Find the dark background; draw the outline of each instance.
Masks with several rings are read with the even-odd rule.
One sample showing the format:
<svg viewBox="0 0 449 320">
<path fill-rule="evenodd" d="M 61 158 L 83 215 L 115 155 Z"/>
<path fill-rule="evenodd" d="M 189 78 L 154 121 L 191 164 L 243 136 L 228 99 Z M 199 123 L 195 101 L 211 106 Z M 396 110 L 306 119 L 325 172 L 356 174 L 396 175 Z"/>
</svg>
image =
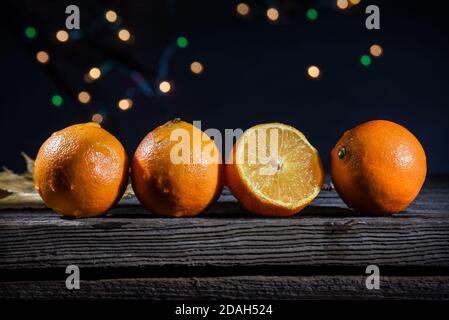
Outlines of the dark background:
<svg viewBox="0 0 449 320">
<path fill-rule="evenodd" d="M 20 171 L 25 169 L 19 152 L 25 152 L 34 158 L 40 145 L 52 132 L 72 124 L 89 121 L 94 113 L 100 112 L 105 116 L 102 126 L 117 136 L 132 155 L 137 145 L 147 132 L 170 119 L 180 117 L 187 121 L 201 120 L 204 128 L 245 128 L 261 122 L 286 122 L 300 129 L 319 150 L 327 168 L 331 148 L 344 131 L 364 121 L 375 119 L 388 119 L 406 126 L 420 139 L 427 153 L 430 173 L 449 173 L 449 109 L 447 103 L 449 96 L 448 23 L 442 1 L 364 1 L 346 11 L 337 10 L 334 1 L 246 1 L 252 9 L 250 17 L 236 15 L 235 7 L 239 1 L 172 1 L 18 1 L 2 3 L 0 102 L 2 148 L 0 165 Z M 126 96 L 135 85 L 129 75 L 136 70 L 153 86 L 158 86 L 157 71 L 162 51 L 181 35 L 188 37 L 188 48 L 177 50 L 170 62 L 167 79 L 173 82 L 174 90 L 166 95 L 147 95 L 136 89 L 133 108 L 124 112 L 116 107 L 118 100 Z M 81 8 L 81 29 L 83 36 L 79 40 L 61 44 L 54 40 L 54 32 L 65 27 L 65 6 L 76 3 Z M 104 20 L 104 11 L 114 8 L 122 19 L 122 26 L 132 31 L 134 42 L 129 44 L 118 41 L 114 28 Z M 365 7 L 370 4 L 378 4 L 381 11 L 381 30 L 370 31 L 365 28 Z M 101 64 L 110 60 L 114 67 L 97 81 L 87 85 L 82 77 L 93 66 Z M 368 67 L 360 65 L 360 55 L 368 53 L 373 42 L 383 46 L 384 54 Z M 270 4 L 280 9 L 279 23 L 268 23 L 264 12 Z M 320 79 L 312 80 L 307 77 L 306 70 L 310 64 L 318 65 L 323 73 Z M 83 89 L 92 94 L 92 101 L 88 106 L 77 103 L 76 96 Z M 200 60 L 206 68 L 201 75 L 193 75 L 188 68 L 193 60 Z M 49 52 L 51 60 L 47 65 L 38 64 L 34 54 L 43 49 Z M 24 37 L 24 28 L 34 25 L 38 33 L 34 41 Z M 316 8 L 320 14 L 316 21 L 309 21 L 304 14 L 309 7 Z M 63 106 L 55 107 L 49 102 L 53 94 L 60 94 L 64 99 Z"/>
</svg>

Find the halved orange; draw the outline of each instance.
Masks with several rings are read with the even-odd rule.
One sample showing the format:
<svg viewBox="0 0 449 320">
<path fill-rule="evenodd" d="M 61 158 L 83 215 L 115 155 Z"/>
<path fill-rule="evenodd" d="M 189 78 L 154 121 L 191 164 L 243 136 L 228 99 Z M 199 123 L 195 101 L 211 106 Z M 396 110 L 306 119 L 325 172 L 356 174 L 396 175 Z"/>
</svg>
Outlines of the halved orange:
<svg viewBox="0 0 449 320">
<path fill-rule="evenodd" d="M 312 146 L 301 132 L 289 125 L 278 123 L 270 123 L 257 125 L 245 131 L 234 146 L 226 164 L 226 178 L 228 186 L 234 195 L 246 209 L 254 213 L 265 216 L 290 216 L 296 214 L 309 204 L 320 192 L 324 178 L 324 170 L 317 150 Z"/>
</svg>

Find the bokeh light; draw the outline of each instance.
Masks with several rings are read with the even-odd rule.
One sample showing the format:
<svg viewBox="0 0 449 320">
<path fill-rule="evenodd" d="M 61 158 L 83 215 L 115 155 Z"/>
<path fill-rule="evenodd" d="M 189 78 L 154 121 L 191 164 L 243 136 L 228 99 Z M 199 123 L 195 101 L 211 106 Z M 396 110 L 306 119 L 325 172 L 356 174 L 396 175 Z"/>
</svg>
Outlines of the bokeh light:
<svg viewBox="0 0 449 320">
<path fill-rule="evenodd" d="M 338 8 L 343 10 L 348 8 L 349 5 L 348 0 L 337 0 L 336 3 L 336 4 Z"/>
<path fill-rule="evenodd" d="M 107 21 L 112 23 L 116 22 L 118 17 L 116 12 L 112 10 L 108 10 L 105 14 L 105 18 Z"/>
<path fill-rule="evenodd" d="M 46 64 L 49 60 L 50 59 L 49 54 L 45 51 L 40 51 L 36 53 L 36 58 L 39 63 Z"/>
<path fill-rule="evenodd" d="M 267 16 L 269 20 L 273 21 L 277 21 L 279 18 L 279 11 L 275 8 L 269 8 L 266 13 Z"/>
<path fill-rule="evenodd" d="M 123 111 L 130 109 L 133 105 L 133 101 L 131 99 L 127 98 L 123 99 L 122 99 L 118 102 L 118 106 L 121 110 L 125 110 Z"/>
<path fill-rule="evenodd" d="M 85 91 L 81 91 L 78 95 L 78 99 L 81 103 L 86 104 L 90 102 L 91 98 L 90 94 L 89 93 Z"/>
<path fill-rule="evenodd" d="M 350 3 L 354 5 L 356 5 L 360 3 L 362 1 L 360 0 L 349 0 Z"/>
<path fill-rule="evenodd" d="M 88 76 L 89 74 L 90 79 L 95 80 L 101 77 L 101 70 L 97 67 L 92 67 L 89 71 Z"/>
<path fill-rule="evenodd" d="M 92 116 L 92 121 L 100 124 L 102 123 L 104 119 L 103 116 L 99 113 L 97 113 Z"/>
<path fill-rule="evenodd" d="M 241 15 L 244 16 L 248 15 L 250 11 L 250 7 L 245 3 L 239 3 L 236 8 L 237 12 Z"/>
<path fill-rule="evenodd" d="M 25 29 L 25 35 L 27 38 L 34 39 L 36 37 L 37 33 L 36 29 L 34 27 L 30 26 Z"/>
<path fill-rule="evenodd" d="M 166 94 L 167 93 L 171 91 L 171 84 L 167 81 L 162 81 L 159 85 L 159 89 L 161 92 Z"/>
<path fill-rule="evenodd" d="M 381 46 L 377 44 L 373 44 L 370 48 L 370 54 L 375 57 L 379 57 L 383 54 L 383 50 Z"/>
<path fill-rule="evenodd" d="M 316 9 L 312 8 L 311 8 L 307 10 L 306 15 L 308 19 L 312 20 L 316 20 L 318 17 L 318 13 Z"/>
<path fill-rule="evenodd" d="M 118 38 L 122 41 L 126 42 L 130 40 L 131 36 L 131 33 L 126 29 L 123 29 L 119 30 L 118 34 Z"/>
<path fill-rule="evenodd" d="M 313 65 L 310 65 L 307 70 L 307 74 L 308 74 L 310 78 L 317 79 L 320 75 L 320 70 L 317 66 Z"/>
<path fill-rule="evenodd" d="M 176 42 L 177 42 L 178 47 L 182 48 L 186 48 L 188 45 L 188 41 L 186 37 L 182 36 L 181 36 L 179 37 L 178 37 Z"/>
<path fill-rule="evenodd" d="M 371 65 L 372 61 L 372 60 L 370 56 L 365 54 L 361 56 L 360 61 L 362 65 L 367 67 Z"/>
<path fill-rule="evenodd" d="M 195 61 L 191 63 L 190 68 L 190 69 L 193 73 L 198 74 L 202 73 L 204 68 L 203 69 L 203 65 L 200 63 L 201 62 Z"/>
<path fill-rule="evenodd" d="M 69 33 L 67 31 L 63 30 L 59 30 L 56 34 L 56 39 L 61 42 L 67 42 L 69 39 Z"/>
<path fill-rule="evenodd" d="M 57 95 L 53 95 L 51 99 L 51 103 L 55 106 L 59 107 L 60 106 L 63 104 L 63 99 L 60 95 L 56 94 Z"/>
</svg>

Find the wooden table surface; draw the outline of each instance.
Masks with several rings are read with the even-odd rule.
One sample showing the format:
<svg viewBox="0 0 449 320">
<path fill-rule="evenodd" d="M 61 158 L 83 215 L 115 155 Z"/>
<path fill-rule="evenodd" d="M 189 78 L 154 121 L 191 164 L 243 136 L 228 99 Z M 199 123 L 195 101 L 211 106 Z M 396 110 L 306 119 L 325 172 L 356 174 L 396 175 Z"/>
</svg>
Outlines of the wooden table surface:
<svg viewBox="0 0 449 320">
<path fill-rule="evenodd" d="M 98 218 L 74 220 L 63 219 L 49 210 L 0 210 L 0 299 L 9 299 L 256 299 L 449 299 L 449 176 L 434 176 L 429 178 L 417 200 L 402 214 L 386 217 L 364 216 L 347 209 L 335 191 L 323 191 L 315 201 L 300 214 L 291 218 L 260 218 L 246 212 L 226 189 L 215 206 L 199 217 L 176 219 L 155 217 L 144 210 L 135 199 L 123 201 L 106 215 Z M 81 279 L 80 290 L 68 290 L 65 286 L 65 268 L 72 264 L 79 266 Z M 379 265 L 381 277 L 380 290 L 368 290 L 365 285 L 367 265 Z"/>
</svg>

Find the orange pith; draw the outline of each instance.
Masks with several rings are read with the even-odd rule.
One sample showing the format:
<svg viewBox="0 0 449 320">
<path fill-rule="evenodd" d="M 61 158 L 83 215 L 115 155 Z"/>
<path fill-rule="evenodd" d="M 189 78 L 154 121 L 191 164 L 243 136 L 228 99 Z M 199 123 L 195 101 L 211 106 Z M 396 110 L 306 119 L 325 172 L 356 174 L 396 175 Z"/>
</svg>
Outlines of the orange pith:
<svg viewBox="0 0 449 320">
<path fill-rule="evenodd" d="M 226 174 L 227 182 L 232 192 L 247 209 L 257 214 L 268 216 L 289 216 L 298 212 L 310 203 L 320 192 L 324 177 L 321 161 L 317 151 L 307 140 L 303 134 L 293 127 L 278 123 L 271 123 L 254 126 L 246 131 L 235 145 L 232 151 L 232 160 L 228 160 L 226 167 Z M 271 144 L 272 139 L 276 139 L 277 143 Z"/>
</svg>

